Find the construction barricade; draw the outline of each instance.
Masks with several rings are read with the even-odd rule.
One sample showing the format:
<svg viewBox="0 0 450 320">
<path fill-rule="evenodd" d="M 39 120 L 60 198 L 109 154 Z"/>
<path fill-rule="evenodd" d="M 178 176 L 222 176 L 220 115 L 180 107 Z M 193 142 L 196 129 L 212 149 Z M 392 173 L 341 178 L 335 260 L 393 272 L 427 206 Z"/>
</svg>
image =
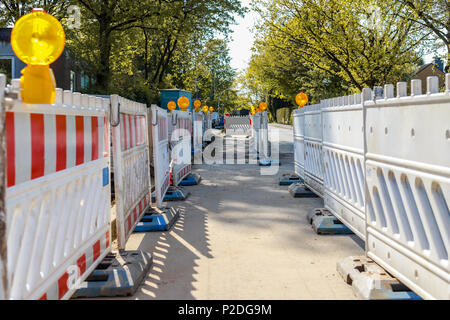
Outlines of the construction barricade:
<svg viewBox="0 0 450 320">
<path fill-rule="evenodd" d="M 253 128 L 252 133 L 253 131 L 253 138 L 254 136 L 253 144 L 255 147 L 257 158 L 259 159 L 260 154 L 261 150 L 261 113 L 255 113 L 253 116 L 252 126 Z"/>
<path fill-rule="evenodd" d="M 304 109 L 305 135 L 304 142 L 305 152 L 304 179 L 306 186 L 316 194 L 321 197 L 323 196 L 323 169 L 322 146 L 322 104 L 320 104 L 305 106 Z"/>
<path fill-rule="evenodd" d="M 5 200 L 7 232 L 6 243 L 7 253 L 8 299 L 68 299 L 82 282 L 110 251 L 110 217 L 111 197 L 109 163 L 109 99 L 94 97 L 57 89 L 55 104 L 28 105 L 21 102 L 19 96 L 19 82 L 15 81 L 14 86 L 8 89 L 8 97 L 5 101 L 6 183 L 7 187 Z"/>
<path fill-rule="evenodd" d="M 147 109 L 146 105 L 131 101 L 116 95 L 111 95 L 111 111 L 114 169 L 114 176 L 116 207 L 116 219 L 118 244 L 120 249 L 124 249 L 127 240 L 142 217 L 150 204 L 150 174 Z"/>
<path fill-rule="evenodd" d="M 304 117 L 304 109 L 302 108 L 294 111 L 293 117 L 293 121 L 294 155 L 294 161 L 295 173 L 302 179 L 304 179 L 304 163 L 305 159 L 304 148 L 304 132 L 305 128 Z"/>
<path fill-rule="evenodd" d="M 203 146 L 203 113 L 199 112 L 194 112 L 193 115 L 193 137 L 192 141 L 193 145 L 193 149 L 194 159 L 198 159 L 198 157 L 201 161 L 201 157 Z"/>
<path fill-rule="evenodd" d="M 323 161 L 324 171 L 323 188 L 325 208 L 328 210 L 363 240 L 365 239 L 365 216 L 364 193 L 364 147 L 363 124 L 363 107 L 361 101 L 361 94 L 356 94 L 322 101 L 323 143 Z M 309 163 L 313 159 L 308 158 Z M 310 146 L 310 150 L 315 147 Z"/>
<path fill-rule="evenodd" d="M 224 130 L 226 135 L 242 135 L 249 136 L 251 133 L 251 124 L 250 117 L 248 116 L 225 116 L 224 121 Z"/>
<path fill-rule="evenodd" d="M 172 181 L 174 186 L 178 186 L 185 177 L 190 174 L 192 169 L 191 158 L 191 146 L 192 124 L 191 112 L 175 110 L 172 113 L 171 155 L 172 167 Z"/>
<path fill-rule="evenodd" d="M 0 131 L 0 300 L 6 299 L 7 295 L 7 246 L 5 245 L 7 237 L 6 232 L 6 210 L 5 205 L 6 183 L 5 175 L 6 169 L 6 155 L 4 145 L 5 147 L 5 138 L 4 125 Z M 5 118 L 5 113 L 2 104 L 4 96 L 6 84 L 6 76 L 0 73 L 0 123 L 4 124 Z"/>
<path fill-rule="evenodd" d="M 170 185 L 169 150 L 169 140 L 168 138 L 169 134 L 168 130 L 170 121 L 170 117 L 167 111 L 155 105 L 152 105 L 151 110 L 153 146 L 154 180 L 155 178 L 155 194 L 156 204 L 159 209 L 162 205 L 163 199 Z"/>
<path fill-rule="evenodd" d="M 397 96 L 394 98 L 394 85 L 385 85 L 385 98 L 371 101 L 364 101 L 366 151 L 365 149 L 366 191 L 366 238 L 366 247 L 367 255 L 410 288 L 425 299 L 450 299 L 450 265 L 449 261 L 450 247 L 450 133 L 449 129 L 450 117 L 450 74 L 446 74 L 446 92 L 439 93 L 438 77 L 428 77 L 427 82 L 427 93 L 422 95 L 422 85 L 420 80 L 413 80 L 411 84 L 411 96 L 407 96 L 407 83 L 397 83 Z"/>
</svg>

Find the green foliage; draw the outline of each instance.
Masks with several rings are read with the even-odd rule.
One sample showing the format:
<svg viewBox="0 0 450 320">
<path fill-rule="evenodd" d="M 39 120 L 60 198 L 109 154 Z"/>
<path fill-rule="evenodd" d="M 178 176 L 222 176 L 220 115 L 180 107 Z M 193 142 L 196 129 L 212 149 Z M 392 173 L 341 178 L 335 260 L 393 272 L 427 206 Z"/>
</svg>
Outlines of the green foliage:
<svg viewBox="0 0 450 320">
<path fill-rule="evenodd" d="M 277 123 L 286 124 L 292 124 L 292 110 L 289 108 L 281 108 L 276 111 L 276 115 Z"/>
</svg>

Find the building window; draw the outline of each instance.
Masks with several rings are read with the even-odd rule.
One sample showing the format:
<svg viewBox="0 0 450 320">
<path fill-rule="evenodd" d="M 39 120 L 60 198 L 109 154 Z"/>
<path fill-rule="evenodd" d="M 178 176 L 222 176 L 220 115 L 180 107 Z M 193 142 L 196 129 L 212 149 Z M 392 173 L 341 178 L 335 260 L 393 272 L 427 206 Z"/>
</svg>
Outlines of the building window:
<svg viewBox="0 0 450 320">
<path fill-rule="evenodd" d="M 70 73 L 70 90 L 72 91 L 76 91 L 76 74 L 75 72 L 71 70 Z"/>
<path fill-rule="evenodd" d="M 84 73 L 82 73 L 81 76 L 81 89 L 85 89 L 84 90 L 88 89 L 89 85 L 89 77 Z"/>
<path fill-rule="evenodd" d="M 13 58 L 8 58 L 0 57 L 0 73 L 5 74 L 7 78 L 7 83 L 10 83 L 13 76 Z"/>
</svg>

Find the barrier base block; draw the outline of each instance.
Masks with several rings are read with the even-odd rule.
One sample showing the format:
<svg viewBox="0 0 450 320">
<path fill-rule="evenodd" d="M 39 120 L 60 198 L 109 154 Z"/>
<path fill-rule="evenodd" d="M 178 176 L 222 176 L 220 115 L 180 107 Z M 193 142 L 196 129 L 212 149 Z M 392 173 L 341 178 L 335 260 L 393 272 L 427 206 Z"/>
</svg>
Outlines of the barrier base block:
<svg viewBox="0 0 450 320">
<path fill-rule="evenodd" d="M 279 185 L 290 185 L 296 183 L 304 183 L 304 180 L 298 175 L 294 173 L 295 174 L 290 174 L 290 173 L 288 174 L 283 174 L 281 178 L 280 177 Z"/>
<path fill-rule="evenodd" d="M 200 175 L 195 173 L 191 173 L 182 180 L 179 184 L 181 186 L 188 186 L 197 185 L 199 184 L 201 180 L 201 176 Z"/>
<path fill-rule="evenodd" d="M 318 196 L 312 191 L 306 187 L 304 183 L 296 183 L 290 185 L 288 190 L 292 197 L 297 198 L 317 198 Z"/>
<path fill-rule="evenodd" d="M 151 208 L 147 210 L 141 220 L 137 225 L 134 230 L 134 232 L 143 232 L 164 231 L 168 231 L 177 220 L 180 214 L 179 210 L 172 207 L 166 207 L 162 208 Z"/>
<path fill-rule="evenodd" d="M 366 300 L 422 300 L 422 298 L 400 282 L 372 260 L 364 256 L 351 256 L 342 260 L 337 263 L 337 270 L 347 284 L 351 285 L 354 293 L 358 298 Z"/>
<path fill-rule="evenodd" d="M 151 254 L 140 250 L 134 251 L 121 251 L 107 255 L 97 268 L 93 271 L 74 293 L 71 298 L 85 298 L 104 297 L 129 296 L 134 294 L 150 268 L 153 262 L 153 258 Z"/>
<path fill-rule="evenodd" d="M 317 234 L 353 234 L 353 232 L 338 219 L 325 208 L 318 208 L 308 213 L 307 218 L 310 223 L 311 223 L 314 230 Z"/>
<path fill-rule="evenodd" d="M 174 201 L 182 201 L 186 200 L 190 193 L 185 191 L 180 187 L 170 186 L 165 195 L 163 201 L 167 202 Z M 154 192 L 152 194 L 152 201 L 156 203 L 156 196 Z"/>
<path fill-rule="evenodd" d="M 259 160 L 258 164 L 260 165 L 258 166 L 270 166 L 275 165 L 279 166 L 280 164 L 279 160 L 275 160 L 265 159 L 263 160 Z"/>
</svg>

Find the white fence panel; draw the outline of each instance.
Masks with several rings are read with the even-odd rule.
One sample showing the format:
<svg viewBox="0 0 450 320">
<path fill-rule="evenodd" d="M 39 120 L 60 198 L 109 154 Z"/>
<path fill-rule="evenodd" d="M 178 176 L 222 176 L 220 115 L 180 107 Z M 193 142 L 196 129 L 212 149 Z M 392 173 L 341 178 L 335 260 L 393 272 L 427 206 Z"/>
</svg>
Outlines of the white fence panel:
<svg viewBox="0 0 450 320">
<path fill-rule="evenodd" d="M 192 125 L 192 118 L 190 112 L 177 110 L 172 112 L 172 131 L 171 144 L 172 148 L 171 155 L 173 161 L 172 178 L 173 183 L 176 187 L 187 175 L 191 173 L 192 168 L 191 161 L 191 147 Z"/>
<path fill-rule="evenodd" d="M 428 79 L 428 94 L 422 96 L 420 80 L 412 80 L 412 96 L 406 96 L 406 83 L 399 83 L 397 87 L 398 97 L 393 98 L 393 86 L 385 86 L 386 99 L 365 102 L 365 133 L 367 148 L 366 154 L 367 230 L 367 255 L 424 298 L 450 299 L 450 266 L 449 262 L 450 246 L 450 127 L 450 74 L 446 75 L 446 93 L 438 93 L 438 80 L 434 77 Z"/>
<path fill-rule="evenodd" d="M 294 159 L 295 173 L 304 179 L 304 164 L 305 160 L 304 147 L 304 135 L 305 129 L 304 112 L 304 108 L 294 110 L 293 121 L 293 127 L 294 149 Z"/>
<path fill-rule="evenodd" d="M 6 113 L 7 189 L 6 193 L 7 241 L 7 262 L 9 290 L 9 299 L 68 299 L 76 289 L 77 284 L 81 283 L 110 251 L 110 208 L 111 204 L 109 162 L 109 126 L 108 122 L 109 100 L 65 91 L 63 98 L 62 90 L 58 89 L 55 105 L 27 105 L 18 100 L 14 100 L 13 104 Z"/>
<path fill-rule="evenodd" d="M 254 137 L 255 138 L 254 143 L 256 149 L 256 153 L 259 154 L 261 151 L 261 113 L 255 113 L 253 117 L 253 121 Z"/>
<path fill-rule="evenodd" d="M 306 186 L 318 195 L 322 197 L 323 195 L 323 168 L 322 145 L 322 119 L 321 104 L 305 106 L 304 108 L 305 126 L 305 163 L 304 172 L 305 178 L 304 178 Z"/>
<path fill-rule="evenodd" d="M 115 95 L 111 95 L 111 102 L 113 118 L 118 118 L 119 125 L 113 127 L 113 142 L 114 176 L 116 207 L 116 219 L 119 249 L 124 249 L 126 242 L 133 230 L 144 214 L 150 204 L 150 175 L 147 109 L 146 105 L 134 102 Z"/>
<path fill-rule="evenodd" d="M 364 152 L 363 107 L 361 101 L 361 94 L 331 99 L 322 102 L 323 142 L 324 184 L 324 201 L 325 207 L 362 239 L 365 240 L 364 170 Z"/>
<path fill-rule="evenodd" d="M 260 159 L 267 160 L 269 159 L 269 150 L 268 129 L 268 124 L 267 111 L 259 113 L 261 114 L 260 121 L 261 121 L 260 128 L 260 146 L 261 144 L 260 151 Z"/>
<path fill-rule="evenodd" d="M 170 185 L 169 151 L 169 134 L 168 130 L 170 123 L 170 117 L 167 111 L 155 105 L 152 105 L 152 122 L 153 152 L 154 171 L 155 181 L 155 188 L 157 207 L 161 209 L 162 205 L 163 199 Z"/>
</svg>

